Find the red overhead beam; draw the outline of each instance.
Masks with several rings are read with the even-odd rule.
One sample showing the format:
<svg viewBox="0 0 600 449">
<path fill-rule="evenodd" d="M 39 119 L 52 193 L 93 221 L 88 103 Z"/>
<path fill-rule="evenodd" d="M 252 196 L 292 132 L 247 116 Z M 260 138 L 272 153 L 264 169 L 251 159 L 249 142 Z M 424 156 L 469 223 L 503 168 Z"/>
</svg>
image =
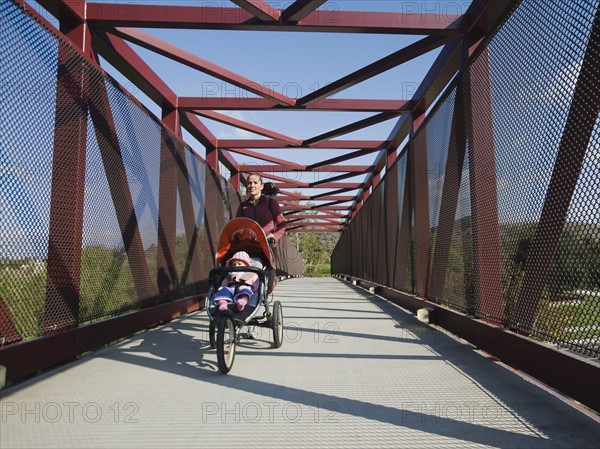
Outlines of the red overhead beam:
<svg viewBox="0 0 600 449">
<path fill-rule="evenodd" d="M 293 105 L 295 100 L 280 94 L 269 88 L 221 67 L 184 50 L 174 46 L 140 30 L 125 28 L 115 28 L 108 31 L 142 47 L 155 52 L 182 64 L 195 69 L 248 91 L 265 98 L 270 99 L 278 103 L 288 105 Z"/>
<path fill-rule="evenodd" d="M 293 221 L 287 225 L 285 229 L 295 229 L 301 227 L 315 227 L 319 228 L 332 230 L 336 230 L 344 226 L 344 224 L 340 222 L 341 223 L 319 222 L 321 221 L 307 222 L 297 221 Z"/>
<path fill-rule="evenodd" d="M 279 111 L 287 110 L 302 111 L 320 110 L 325 111 L 366 112 L 409 112 L 413 106 L 412 101 L 400 99 L 396 100 L 390 99 L 349 99 L 327 98 L 307 106 L 293 105 L 281 105 L 267 98 L 242 96 L 234 97 L 217 97 L 208 96 L 204 97 L 179 97 L 179 108 L 183 110 L 246 110 Z"/>
<path fill-rule="evenodd" d="M 289 221 L 294 220 L 300 219 L 303 220 L 309 218 L 313 219 L 311 218 L 317 219 L 326 217 L 327 216 L 317 215 L 296 213 L 294 213 L 290 214 L 284 214 L 285 217 L 287 222 L 291 222 Z"/>
<path fill-rule="evenodd" d="M 300 226 L 309 227 L 315 226 L 320 227 L 336 227 L 343 226 L 343 222 L 333 222 L 335 223 L 327 222 L 323 222 L 316 220 L 312 221 L 294 221 L 293 223 L 293 227 L 298 227 Z M 307 215 L 307 216 L 303 217 L 308 220 L 312 220 L 312 217 Z"/>
<path fill-rule="evenodd" d="M 262 160 L 275 163 L 279 165 L 269 165 L 249 163 L 241 164 L 239 168 L 240 172 L 245 172 L 245 173 L 258 171 L 265 172 L 279 172 L 302 171 L 306 171 L 306 166 L 282 159 L 273 157 L 260 153 L 255 152 L 250 150 L 246 150 L 237 148 L 230 148 L 229 151 Z"/>
<path fill-rule="evenodd" d="M 301 141 L 267 129 L 246 122 L 227 115 L 211 111 L 196 111 L 197 114 L 216 121 L 226 124 L 260 135 L 273 139 L 279 140 L 288 144 L 296 146 L 300 145 Z"/>
<path fill-rule="evenodd" d="M 175 107 L 177 101 L 177 97 L 175 93 L 146 63 L 124 40 L 116 36 L 104 32 L 100 30 L 95 31 L 94 47 L 107 61 L 127 78 L 133 82 L 140 90 L 161 107 L 167 105 Z"/>
<path fill-rule="evenodd" d="M 306 106 L 295 104 L 295 110 L 322 110 L 333 111 L 360 112 L 395 112 L 411 111 L 413 102 L 401 99 L 399 100 L 389 99 L 352 99 L 330 98 L 325 98 Z"/>
<path fill-rule="evenodd" d="M 264 178 L 280 181 L 282 181 L 278 183 L 274 183 L 274 187 L 281 187 L 286 188 L 284 187 L 301 188 L 308 188 L 310 184 L 303 182 L 299 181 L 263 172 L 258 173 Z"/>
<path fill-rule="evenodd" d="M 217 97 L 207 96 L 205 97 L 179 97 L 179 105 L 180 109 L 193 111 L 212 110 L 269 110 L 273 109 L 278 110 L 286 109 L 285 107 L 269 99 L 260 97 L 249 97 L 245 96 L 229 97 Z"/>
<path fill-rule="evenodd" d="M 295 223 L 291 226 L 287 227 L 286 230 L 292 232 L 335 232 L 343 230 L 343 224 L 337 225 L 330 224 L 310 223 L 306 223 L 303 222 L 299 223 Z"/>
<path fill-rule="evenodd" d="M 322 166 L 326 166 L 347 160 L 352 159 L 381 150 L 378 148 L 374 148 L 372 149 L 364 149 L 356 151 L 339 156 L 307 166 L 307 170 L 313 170 Z"/>
<path fill-rule="evenodd" d="M 326 183 L 328 184 L 323 184 L 318 188 L 329 189 L 357 189 L 362 187 L 363 183 Z M 274 182 L 274 186 L 280 188 L 313 188 L 308 183 L 292 180 L 287 180 L 287 182 L 275 183 Z M 272 175 L 268 175 L 272 179 L 287 179 Z"/>
<path fill-rule="evenodd" d="M 185 113 L 181 115 L 182 121 L 182 126 L 204 145 L 208 149 L 212 149 L 217 147 L 217 139 L 205 125 L 194 115 L 190 113 Z"/>
<path fill-rule="evenodd" d="M 260 21 L 252 14 L 240 8 L 152 5 L 96 3 L 90 2 L 87 6 L 87 18 L 89 22 L 102 26 L 149 28 L 235 30 L 355 33 L 432 35 L 460 36 L 462 29 L 461 15 L 412 12 L 376 12 L 364 11 L 316 10 L 296 23 L 277 23 Z"/>
<path fill-rule="evenodd" d="M 332 189 L 356 189 L 361 188 L 364 184 L 365 183 L 356 182 L 352 183 L 334 182 L 330 182 L 328 183 L 324 183 L 318 186 L 319 188 Z"/>
<path fill-rule="evenodd" d="M 363 187 L 364 184 L 360 184 L 356 187 L 354 187 L 342 188 L 330 191 L 326 193 L 323 193 L 311 196 L 311 200 L 316 200 L 326 196 L 335 195 L 358 189 Z"/>
<path fill-rule="evenodd" d="M 351 200 L 336 200 L 325 203 L 324 203 L 320 205 L 315 205 L 311 207 L 312 210 L 316 210 L 318 209 L 325 208 L 328 210 L 350 210 L 351 204 L 349 205 L 341 206 L 337 206 L 337 205 L 351 201 Z M 338 207 L 341 209 L 336 209 Z"/>
<path fill-rule="evenodd" d="M 287 205 L 283 205 L 280 201 L 280 205 L 282 212 L 293 213 L 299 213 L 304 212 L 310 210 L 310 206 L 302 205 L 303 204 Z"/>
<path fill-rule="evenodd" d="M 231 0 L 231 2 L 237 5 L 251 14 L 260 20 L 266 22 L 274 22 L 278 21 L 281 15 L 281 12 L 269 4 L 262 0 Z"/>
<path fill-rule="evenodd" d="M 320 149 L 378 149 L 382 147 L 387 141 L 367 140 L 348 140 L 336 139 L 334 140 L 330 140 L 313 144 L 312 143 L 309 148 Z"/>
<path fill-rule="evenodd" d="M 326 178 L 309 183 L 311 188 L 312 187 L 317 187 L 328 182 L 332 182 L 337 181 L 351 177 L 357 176 L 357 172 L 349 172 L 347 173 L 343 173 L 339 175 L 331 177 L 326 177 Z M 369 171 L 373 167 L 369 167 L 369 169 L 364 171 L 364 172 L 358 174 L 358 175 L 363 174 Z"/>
<path fill-rule="evenodd" d="M 333 211 L 337 210 L 340 211 L 344 211 L 348 210 L 348 206 L 340 206 L 332 205 L 328 207 L 325 203 L 321 205 L 316 205 L 310 206 L 312 210 L 316 210 L 323 211 L 327 210 L 328 211 Z"/>
<path fill-rule="evenodd" d="M 73 20 L 77 20 L 81 21 L 85 20 L 86 11 L 85 10 L 85 4 L 83 0 L 77 1 L 38 0 L 37 2 L 55 17 L 61 19 L 69 21 Z M 26 0 L 17 0 L 17 2 L 24 5 Z"/>
<path fill-rule="evenodd" d="M 396 52 L 362 68 L 323 87 L 297 100 L 297 104 L 301 106 L 305 106 L 328 97 L 393 68 L 428 52 L 442 45 L 452 39 L 450 37 L 428 36 Z"/>
<path fill-rule="evenodd" d="M 220 149 L 220 161 L 231 171 L 238 171 L 239 173 L 239 165 L 235 158 L 231 155 L 229 151 Z"/>
<path fill-rule="evenodd" d="M 281 14 L 281 18 L 283 22 L 298 22 L 316 9 L 328 0 L 297 0 L 285 9 Z"/>
<path fill-rule="evenodd" d="M 341 173 L 339 180 L 348 177 L 355 176 L 369 172 L 374 166 L 362 165 L 326 165 L 319 167 L 313 167 L 309 170 L 305 165 L 298 164 L 286 161 L 276 158 L 272 158 L 261 153 L 257 153 L 249 150 L 235 149 L 229 151 L 247 155 L 253 155 L 252 157 L 260 158 L 263 160 L 268 160 L 273 159 L 272 162 L 276 162 L 277 165 L 273 165 L 261 164 L 258 166 L 251 163 L 242 165 L 239 168 L 240 172 L 254 172 L 259 167 L 261 171 L 272 172 L 281 172 L 279 173 L 304 171 L 311 172 L 322 172 Z M 337 180 L 337 177 L 327 177 L 322 180 L 311 183 L 311 185 L 321 182 Z"/>
<path fill-rule="evenodd" d="M 310 146 L 316 143 L 326 141 L 342 135 L 362 129 L 388 120 L 400 114 L 400 113 L 383 112 L 347 125 L 314 137 L 310 139 L 303 141 L 303 146 Z"/>
<path fill-rule="evenodd" d="M 328 195 L 322 197 L 317 200 L 322 201 L 329 201 L 344 202 L 351 201 L 355 199 L 355 196 L 342 196 Z"/>
<path fill-rule="evenodd" d="M 478 40 L 484 35 L 490 32 L 493 26 L 499 18 L 508 12 L 515 4 L 520 3 L 521 0 L 473 0 L 469 8 L 463 17 L 463 29 L 468 32 L 469 41 L 469 45 Z"/>
<path fill-rule="evenodd" d="M 378 149 L 387 142 L 386 141 L 368 140 L 343 140 L 331 140 L 317 143 L 310 146 L 311 149 Z M 219 146 L 223 148 L 243 148 L 266 149 L 289 149 L 292 145 L 282 145 L 281 142 L 263 139 L 219 139 Z"/>
<path fill-rule="evenodd" d="M 316 214 L 303 214 L 294 212 L 283 215 L 288 219 L 299 219 L 297 218 L 306 219 L 307 217 L 322 218 L 345 218 L 346 216 L 342 214 L 330 212 L 323 212 Z"/>
<path fill-rule="evenodd" d="M 297 200 L 309 200 L 310 198 L 309 196 L 301 194 L 294 192 L 290 192 L 282 190 L 278 191 L 278 196 L 284 195 L 289 197 L 294 198 Z"/>
<path fill-rule="evenodd" d="M 334 232 L 340 232 L 344 229 L 342 228 L 339 230 L 319 229 L 304 228 L 298 227 L 300 228 L 296 228 L 288 229 L 289 232 L 298 233 L 319 233 L 329 232 L 327 233 Z"/>
</svg>

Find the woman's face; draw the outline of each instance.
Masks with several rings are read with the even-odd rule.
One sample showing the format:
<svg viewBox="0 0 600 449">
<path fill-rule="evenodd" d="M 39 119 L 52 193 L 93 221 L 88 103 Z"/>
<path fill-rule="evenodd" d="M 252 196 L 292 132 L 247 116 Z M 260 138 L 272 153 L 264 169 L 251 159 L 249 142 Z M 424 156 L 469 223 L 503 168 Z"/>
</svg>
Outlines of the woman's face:
<svg viewBox="0 0 600 449">
<path fill-rule="evenodd" d="M 254 175 L 252 175 L 248 178 L 248 182 L 247 187 L 250 196 L 255 197 L 259 197 L 261 193 L 264 186 L 261 180 L 258 176 Z"/>
</svg>

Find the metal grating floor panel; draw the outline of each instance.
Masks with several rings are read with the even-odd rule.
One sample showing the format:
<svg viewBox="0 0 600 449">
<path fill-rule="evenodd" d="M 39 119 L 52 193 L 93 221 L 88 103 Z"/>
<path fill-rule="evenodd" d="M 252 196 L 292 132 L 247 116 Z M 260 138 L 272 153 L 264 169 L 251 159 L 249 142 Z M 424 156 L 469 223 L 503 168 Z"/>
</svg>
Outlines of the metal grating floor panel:
<svg viewBox="0 0 600 449">
<path fill-rule="evenodd" d="M 283 302 L 285 331 L 283 347 L 272 350 L 269 329 L 263 329 L 258 341 L 243 340 L 230 375 L 218 373 L 215 350 L 208 350 L 207 318 L 205 312 L 188 315 L 161 327 L 146 332 L 1 392 L 0 443 L 1 448 L 87 448 L 238 447 L 451 448 L 600 448 L 600 423 L 456 340 L 420 322 L 402 310 L 380 298 L 335 279 L 293 279 L 278 284 L 275 297 Z"/>
</svg>

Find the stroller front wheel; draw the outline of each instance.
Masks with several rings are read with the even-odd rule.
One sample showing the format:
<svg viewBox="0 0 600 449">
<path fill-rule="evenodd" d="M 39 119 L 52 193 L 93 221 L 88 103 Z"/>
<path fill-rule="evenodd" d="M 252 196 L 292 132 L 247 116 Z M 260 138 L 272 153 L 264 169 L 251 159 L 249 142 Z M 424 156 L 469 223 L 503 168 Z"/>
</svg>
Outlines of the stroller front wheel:
<svg viewBox="0 0 600 449">
<path fill-rule="evenodd" d="M 216 342 L 218 367 L 223 374 L 227 374 L 231 369 L 235 358 L 236 344 L 236 329 L 234 321 L 230 316 L 223 315 L 219 317 Z"/>
<path fill-rule="evenodd" d="M 273 337 L 274 347 L 277 348 L 281 347 L 283 340 L 283 317 L 281 301 L 274 301 L 273 308 L 272 324 L 273 326 Z"/>
</svg>

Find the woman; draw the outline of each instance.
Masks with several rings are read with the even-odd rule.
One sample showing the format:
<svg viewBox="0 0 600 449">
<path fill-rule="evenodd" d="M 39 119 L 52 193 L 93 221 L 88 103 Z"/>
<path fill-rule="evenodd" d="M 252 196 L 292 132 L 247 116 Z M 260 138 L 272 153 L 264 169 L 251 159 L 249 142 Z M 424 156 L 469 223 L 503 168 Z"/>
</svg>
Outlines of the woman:
<svg viewBox="0 0 600 449">
<path fill-rule="evenodd" d="M 244 217 L 249 218 L 257 222 L 263 229 L 271 246 L 275 246 L 277 241 L 284 235 L 286 226 L 285 220 L 278 202 L 273 198 L 269 196 L 263 195 L 264 184 L 261 176 L 256 173 L 251 173 L 248 177 L 247 187 L 248 197 L 245 201 L 241 203 L 236 213 L 236 217 Z M 269 295 L 274 290 L 277 280 L 275 267 L 266 271 L 268 282 L 267 291 Z M 248 332 L 241 336 L 245 338 L 254 339 L 255 335 L 254 328 L 248 325 Z"/>
<path fill-rule="evenodd" d="M 269 196 L 263 195 L 264 184 L 260 175 L 253 173 L 248 176 L 247 190 L 248 192 L 248 199 L 241 203 L 236 213 L 236 217 L 244 217 L 252 219 L 260 224 L 270 242 L 278 242 L 285 232 L 286 227 L 285 220 L 278 202 L 273 198 Z"/>
</svg>

